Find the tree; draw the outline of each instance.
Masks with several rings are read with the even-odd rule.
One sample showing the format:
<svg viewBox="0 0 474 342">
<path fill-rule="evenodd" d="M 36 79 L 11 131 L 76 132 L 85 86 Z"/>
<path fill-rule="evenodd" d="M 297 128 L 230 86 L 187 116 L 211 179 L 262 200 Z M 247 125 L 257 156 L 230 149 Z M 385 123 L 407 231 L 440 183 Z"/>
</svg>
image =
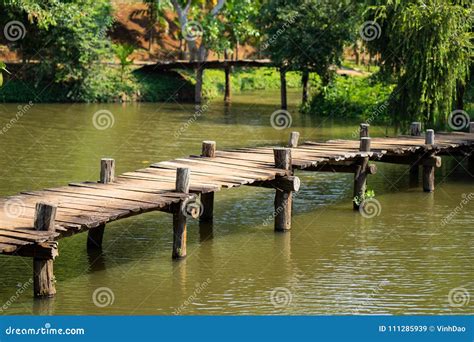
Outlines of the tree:
<svg viewBox="0 0 474 342">
<path fill-rule="evenodd" d="M 154 38 L 154 27 L 157 22 L 166 27 L 168 24 L 164 17 L 164 10 L 168 8 L 170 4 L 169 0 L 142 0 L 147 6 L 147 13 L 149 20 L 149 24 L 147 28 L 148 34 L 149 43 L 148 50 L 152 53 L 152 45 Z"/>
<path fill-rule="evenodd" d="M 15 49 L 22 55 L 23 61 L 42 61 L 33 65 L 34 71 L 27 75 L 36 83 L 52 81 L 70 85 L 72 99 L 82 91 L 83 81 L 89 77 L 95 77 L 101 70 L 96 63 L 109 54 L 109 42 L 106 38 L 106 33 L 113 23 L 112 8 L 108 0 L 71 0 L 66 2 L 54 0 L 35 1 L 31 0 L 5 0 L 0 13 L 0 22 L 7 22 L 13 20 L 20 21 L 26 30 L 23 38 L 10 44 L 10 48 Z"/>
<path fill-rule="evenodd" d="M 366 18 L 372 22 L 378 34 L 378 38 L 368 41 L 368 45 L 371 50 L 380 53 L 382 61 L 381 69 L 382 75 L 394 77 L 397 82 L 397 86 L 392 94 L 389 109 L 395 123 L 419 120 L 431 125 L 444 125 L 448 115 L 452 109 L 457 87 L 464 86 L 469 74 L 469 67 L 473 57 L 472 44 L 473 9 L 471 1 L 433 0 L 391 0 L 387 1 L 373 1 L 367 12 Z"/>
<path fill-rule="evenodd" d="M 303 101 L 308 99 L 307 86 L 310 72 L 316 72 L 321 78 L 325 86 L 331 81 L 334 72 L 333 65 L 339 65 L 343 52 L 344 43 L 350 40 L 354 25 L 351 16 L 351 11 L 347 11 L 347 1 L 329 0 L 270 0 L 263 5 L 260 17 L 260 26 L 266 37 L 263 47 L 265 52 L 280 69 L 282 76 L 282 100 L 286 99 L 284 74 L 289 70 L 297 70 L 302 72 L 303 90 Z"/>
<path fill-rule="evenodd" d="M 133 64 L 133 59 L 129 60 L 128 57 L 133 53 L 135 49 L 133 46 L 126 44 L 115 44 L 114 43 L 113 48 L 115 55 L 119 60 L 119 61 L 121 68 L 120 78 L 121 82 L 123 82 L 124 76 L 125 70 L 126 72 L 127 67 Z"/>
</svg>

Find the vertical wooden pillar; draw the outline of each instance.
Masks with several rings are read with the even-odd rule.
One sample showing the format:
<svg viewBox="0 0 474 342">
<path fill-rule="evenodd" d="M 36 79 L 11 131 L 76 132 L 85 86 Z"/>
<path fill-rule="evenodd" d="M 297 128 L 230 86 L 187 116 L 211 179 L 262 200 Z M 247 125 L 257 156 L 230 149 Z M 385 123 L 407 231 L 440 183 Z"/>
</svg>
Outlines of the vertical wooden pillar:
<svg viewBox="0 0 474 342">
<path fill-rule="evenodd" d="M 299 132 L 291 132 L 290 135 L 289 140 L 288 147 L 292 148 L 296 148 L 298 146 L 298 142 L 300 134 Z"/>
<path fill-rule="evenodd" d="M 207 193 L 201 193 L 201 202 L 203 211 L 200 216 L 200 222 L 209 222 L 213 220 L 214 195 L 214 192 Z M 214 158 L 216 153 L 216 141 L 202 141 L 202 151 L 201 156 L 203 157 Z"/>
<path fill-rule="evenodd" d="M 469 157 L 468 158 L 468 169 L 472 172 L 474 172 L 474 151 L 471 150 L 471 153 Z M 470 122 L 469 125 L 469 133 L 474 134 L 474 122 Z"/>
<path fill-rule="evenodd" d="M 115 160 L 110 158 L 102 158 L 100 166 L 100 176 L 99 183 L 108 184 L 114 182 L 115 178 Z M 87 249 L 89 250 L 96 249 L 101 250 L 102 246 L 103 237 L 105 229 L 105 223 L 98 226 L 90 229 L 89 229 L 88 233 L 87 242 Z"/>
<path fill-rule="evenodd" d="M 359 157 L 356 163 L 356 170 L 354 174 L 354 190 L 353 192 L 354 198 L 359 198 L 361 203 L 365 196 L 366 189 L 369 161 L 369 157 Z M 368 137 L 360 137 L 360 152 L 370 152 L 371 144 L 371 139 Z M 353 210 L 359 210 L 360 205 L 353 201 Z"/>
<path fill-rule="evenodd" d="M 195 94 L 195 104 L 200 104 L 202 101 L 203 76 L 204 72 L 203 66 L 200 62 L 196 70 L 196 75 Z"/>
<path fill-rule="evenodd" d="M 280 72 L 281 94 L 281 109 L 287 110 L 287 92 L 286 75 L 286 71 L 283 66 L 280 68 Z"/>
<path fill-rule="evenodd" d="M 302 75 L 302 103 L 305 104 L 308 102 L 309 96 L 309 72 L 306 68 L 306 70 L 303 70 Z"/>
<path fill-rule="evenodd" d="M 186 201 L 180 201 L 177 206 L 173 214 L 173 244 L 172 259 L 180 259 L 186 257 L 186 239 L 187 235 L 185 209 Z M 176 176 L 176 191 L 182 193 L 189 194 L 190 170 L 187 168 L 178 168 Z"/>
<path fill-rule="evenodd" d="M 274 207 L 275 208 L 274 215 L 274 227 L 275 231 L 287 231 L 291 229 L 292 198 L 292 192 L 277 189 L 275 194 Z M 292 171 L 291 149 L 287 148 L 274 148 L 274 159 L 276 168 L 283 169 L 288 171 L 288 175 L 291 175 Z"/>
<path fill-rule="evenodd" d="M 33 258 L 33 271 L 34 293 L 34 297 L 53 297 L 56 293 L 55 282 L 53 270 L 53 259 L 49 259 Z M 46 231 L 55 232 L 55 220 L 57 209 L 56 205 L 44 202 L 38 202 L 35 209 L 34 226 L 35 230 L 42 231 Z"/>
<path fill-rule="evenodd" d="M 225 89 L 224 100 L 225 104 L 230 104 L 231 100 L 231 70 L 230 66 L 226 66 L 224 70 L 225 72 Z"/>
<path fill-rule="evenodd" d="M 427 153 L 429 154 L 423 161 L 423 190 L 426 192 L 430 192 L 434 191 L 435 185 L 435 164 L 428 162 L 434 157 L 433 153 Z M 425 134 L 425 145 L 433 145 L 435 142 L 434 130 L 428 129 Z"/>
<path fill-rule="evenodd" d="M 419 173 L 419 164 L 420 163 L 416 162 L 410 166 L 409 175 L 409 182 L 411 186 L 416 186 L 418 185 Z M 410 135 L 413 136 L 421 136 L 421 123 L 419 122 L 412 122 L 410 128 Z"/>
<path fill-rule="evenodd" d="M 367 137 L 369 137 L 369 129 L 370 125 L 367 123 L 361 123 L 360 126 L 360 138 Z"/>
</svg>

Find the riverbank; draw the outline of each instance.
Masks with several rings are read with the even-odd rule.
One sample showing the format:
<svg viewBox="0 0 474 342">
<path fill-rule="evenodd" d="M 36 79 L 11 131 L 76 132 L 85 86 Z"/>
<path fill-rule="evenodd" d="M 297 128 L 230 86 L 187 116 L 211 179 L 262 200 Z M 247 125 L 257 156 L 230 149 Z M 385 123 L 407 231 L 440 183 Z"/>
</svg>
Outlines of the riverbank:
<svg viewBox="0 0 474 342">
<path fill-rule="evenodd" d="M 85 80 L 81 85 L 50 82 L 36 83 L 32 80 L 12 78 L 7 80 L 0 90 L 0 102 L 27 102 L 31 101 L 35 103 L 68 103 L 72 102 L 87 103 L 140 102 L 165 102 L 171 99 L 182 102 L 192 102 L 194 98 L 194 92 L 195 76 L 191 71 L 183 70 L 155 73 L 146 73 L 139 69 L 126 73 L 122 75 L 118 68 L 107 66 L 107 70 L 101 72 L 101 77 L 91 77 Z M 231 85 L 232 93 L 239 93 L 243 91 L 279 89 L 280 85 L 279 74 L 275 68 L 257 68 L 253 69 L 237 68 L 231 74 Z M 205 70 L 203 94 L 205 98 L 210 99 L 223 95 L 225 78 L 224 70 Z M 296 72 L 288 72 L 287 77 L 287 88 L 298 88 L 301 84 L 301 75 Z M 317 83 L 317 77 L 313 77 L 312 82 Z M 35 72 L 29 69 L 28 73 Z"/>
</svg>

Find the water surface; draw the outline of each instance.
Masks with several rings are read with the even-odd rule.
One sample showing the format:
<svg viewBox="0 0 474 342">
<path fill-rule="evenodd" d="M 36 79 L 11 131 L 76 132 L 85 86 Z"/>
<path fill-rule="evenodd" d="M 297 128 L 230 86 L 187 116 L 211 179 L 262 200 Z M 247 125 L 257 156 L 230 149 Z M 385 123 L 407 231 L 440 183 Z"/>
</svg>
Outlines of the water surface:
<svg viewBox="0 0 474 342">
<path fill-rule="evenodd" d="M 0 304 L 6 304 L 3 314 L 187 314 L 472 314 L 474 286 L 474 223 L 473 203 L 469 202 L 445 225 L 442 220 L 460 206 L 464 195 L 474 191 L 473 176 L 468 173 L 465 162 L 444 157 L 444 165 L 437 173 L 437 188 L 434 194 L 423 193 L 420 187 L 409 187 L 406 167 L 379 163 L 378 174 L 369 178 L 369 188 L 374 189 L 381 208 L 380 216 L 366 218 L 351 210 L 352 176 L 345 174 L 313 173 L 298 172 L 303 184 L 295 200 L 292 232 L 276 235 L 271 224 L 266 224 L 273 210 L 273 190 L 244 187 L 216 193 L 215 218 L 213 228 L 190 221 L 188 228 L 188 258 L 181 262 L 171 261 L 172 227 L 171 216 L 163 213 L 150 213 L 107 224 L 103 253 L 91 254 L 86 251 L 86 233 L 60 240 L 60 256 L 54 261 L 58 295 L 50 301 L 33 300 L 30 281 L 32 270 L 30 258 L 0 256 Z M 153 162 L 199 153 L 202 140 L 216 140 L 219 148 L 276 144 L 284 144 L 292 130 L 299 130 L 303 139 L 319 140 L 353 137 L 357 122 L 340 122 L 297 114 L 299 93 L 290 92 L 291 129 L 276 130 L 270 123 L 271 114 L 278 108 L 278 92 L 261 91 L 234 96 L 232 106 L 226 109 L 220 100 L 213 101 L 201 114 L 193 106 L 175 103 L 151 104 L 36 104 L 11 125 L 11 120 L 19 110 L 15 104 L 0 105 L 0 124 L 4 127 L 10 122 L 9 128 L 0 135 L 0 195 L 9 195 L 22 191 L 62 185 L 72 181 L 97 180 L 100 157 L 115 157 L 119 173 L 144 167 Z M 106 110 L 113 114 L 113 126 L 102 131 L 93 125 L 93 114 L 100 110 Z M 113 303 L 104 307 L 94 304 L 93 293 L 101 288 L 113 296 Z M 392 132 L 384 127 L 371 127 L 371 136 L 380 136 Z"/>
</svg>

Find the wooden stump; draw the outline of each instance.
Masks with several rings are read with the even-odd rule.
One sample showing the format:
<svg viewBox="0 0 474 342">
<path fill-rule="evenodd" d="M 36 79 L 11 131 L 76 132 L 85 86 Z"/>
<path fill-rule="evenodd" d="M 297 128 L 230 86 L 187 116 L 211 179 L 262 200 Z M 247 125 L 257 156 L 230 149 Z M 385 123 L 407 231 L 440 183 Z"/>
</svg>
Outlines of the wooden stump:
<svg viewBox="0 0 474 342">
<path fill-rule="evenodd" d="M 296 148 L 298 145 L 299 136 L 300 136 L 299 132 L 291 132 L 289 140 L 288 147 L 292 148 Z"/>
<path fill-rule="evenodd" d="M 209 222 L 213 220 L 214 192 L 207 193 L 201 193 L 201 203 L 203 211 L 200 216 L 200 222 Z M 214 158 L 216 154 L 216 141 L 202 141 L 202 151 L 201 156 L 210 158 Z"/>
<path fill-rule="evenodd" d="M 356 166 L 354 176 L 354 189 L 353 194 L 354 198 L 358 198 L 359 202 L 364 199 L 367 186 L 367 177 L 370 172 L 369 161 L 369 157 L 359 157 L 355 164 Z M 371 146 L 371 139 L 368 137 L 360 137 L 360 152 L 370 152 Z M 353 210 L 359 210 L 360 205 L 353 201 Z M 362 130 L 362 124 L 361 127 Z"/>
<path fill-rule="evenodd" d="M 186 208 L 186 201 L 180 201 L 176 207 L 173 213 L 173 244 L 172 259 L 180 259 L 186 257 L 186 240 L 187 236 L 186 219 L 186 214 L 185 216 Z M 178 168 L 176 176 L 176 192 L 188 194 L 189 192 L 190 170 L 187 168 Z"/>
<path fill-rule="evenodd" d="M 436 164 L 432 161 L 436 159 L 433 153 L 431 153 L 422 160 L 423 168 L 423 190 L 426 192 L 430 192 L 434 191 L 435 187 L 435 168 Z M 434 130 L 428 129 L 425 134 L 425 143 L 428 147 L 435 144 L 435 139 Z"/>
<path fill-rule="evenodd" d="M 369 129 L 370 125 L 366 123 L 361 123 L 360 126 L 360 138 L 367 137 L 369 137 Z"/>
<path fill-rule="evenodd" d="M 409 171 L 409 182 L 410 186 L 418 186 L 419 174 L 419 164 L 418 162 L 411 164 Z M 410 135 L 413 136 L 421 136 L 421 123 L 419 122 L 412 122 L 410 128 Z"/>
<path fill-rule="evenodd" d="M 56 294 L 55 281 L 53 269 L 53 259 L 33 258 L 33 272 L 34 294 L 35 297 L 51 297 Z M 57 209 L 55 205 L 43 202 L 38 202 L 36 205 L 34 221 L 34 228 L 39 231 L 46 231 L 55 232 L 55 220 Z"/>
<path fill-rule="evenodd" d="M 421 136 L 421 123 L 419 122 L 412 122 L 410 128 L 410 135 L 413 136 Z"/>
<path fill-rule="evenodd" d="M 274 231 L 287 231 L 291 229 L 292 200 L 292 192 L 284 190 L 277 189 L 276 191 L 274 203 Z M 274 155 L 275 167 L 282 169 L 287 170 L 289 175 L 292 173 L 291 166 L 291 149 L 287 148 L 274 148 Z"/>
<path fill-rule="evenodd" d="M 101 161 L 100 175 L 100 179 L 99 182 L 103 184 L 106 184 L 114 182 L 115 178 L 115 163 L 114 159 L 106 158 L 102 158 Z"/>
</svg>

